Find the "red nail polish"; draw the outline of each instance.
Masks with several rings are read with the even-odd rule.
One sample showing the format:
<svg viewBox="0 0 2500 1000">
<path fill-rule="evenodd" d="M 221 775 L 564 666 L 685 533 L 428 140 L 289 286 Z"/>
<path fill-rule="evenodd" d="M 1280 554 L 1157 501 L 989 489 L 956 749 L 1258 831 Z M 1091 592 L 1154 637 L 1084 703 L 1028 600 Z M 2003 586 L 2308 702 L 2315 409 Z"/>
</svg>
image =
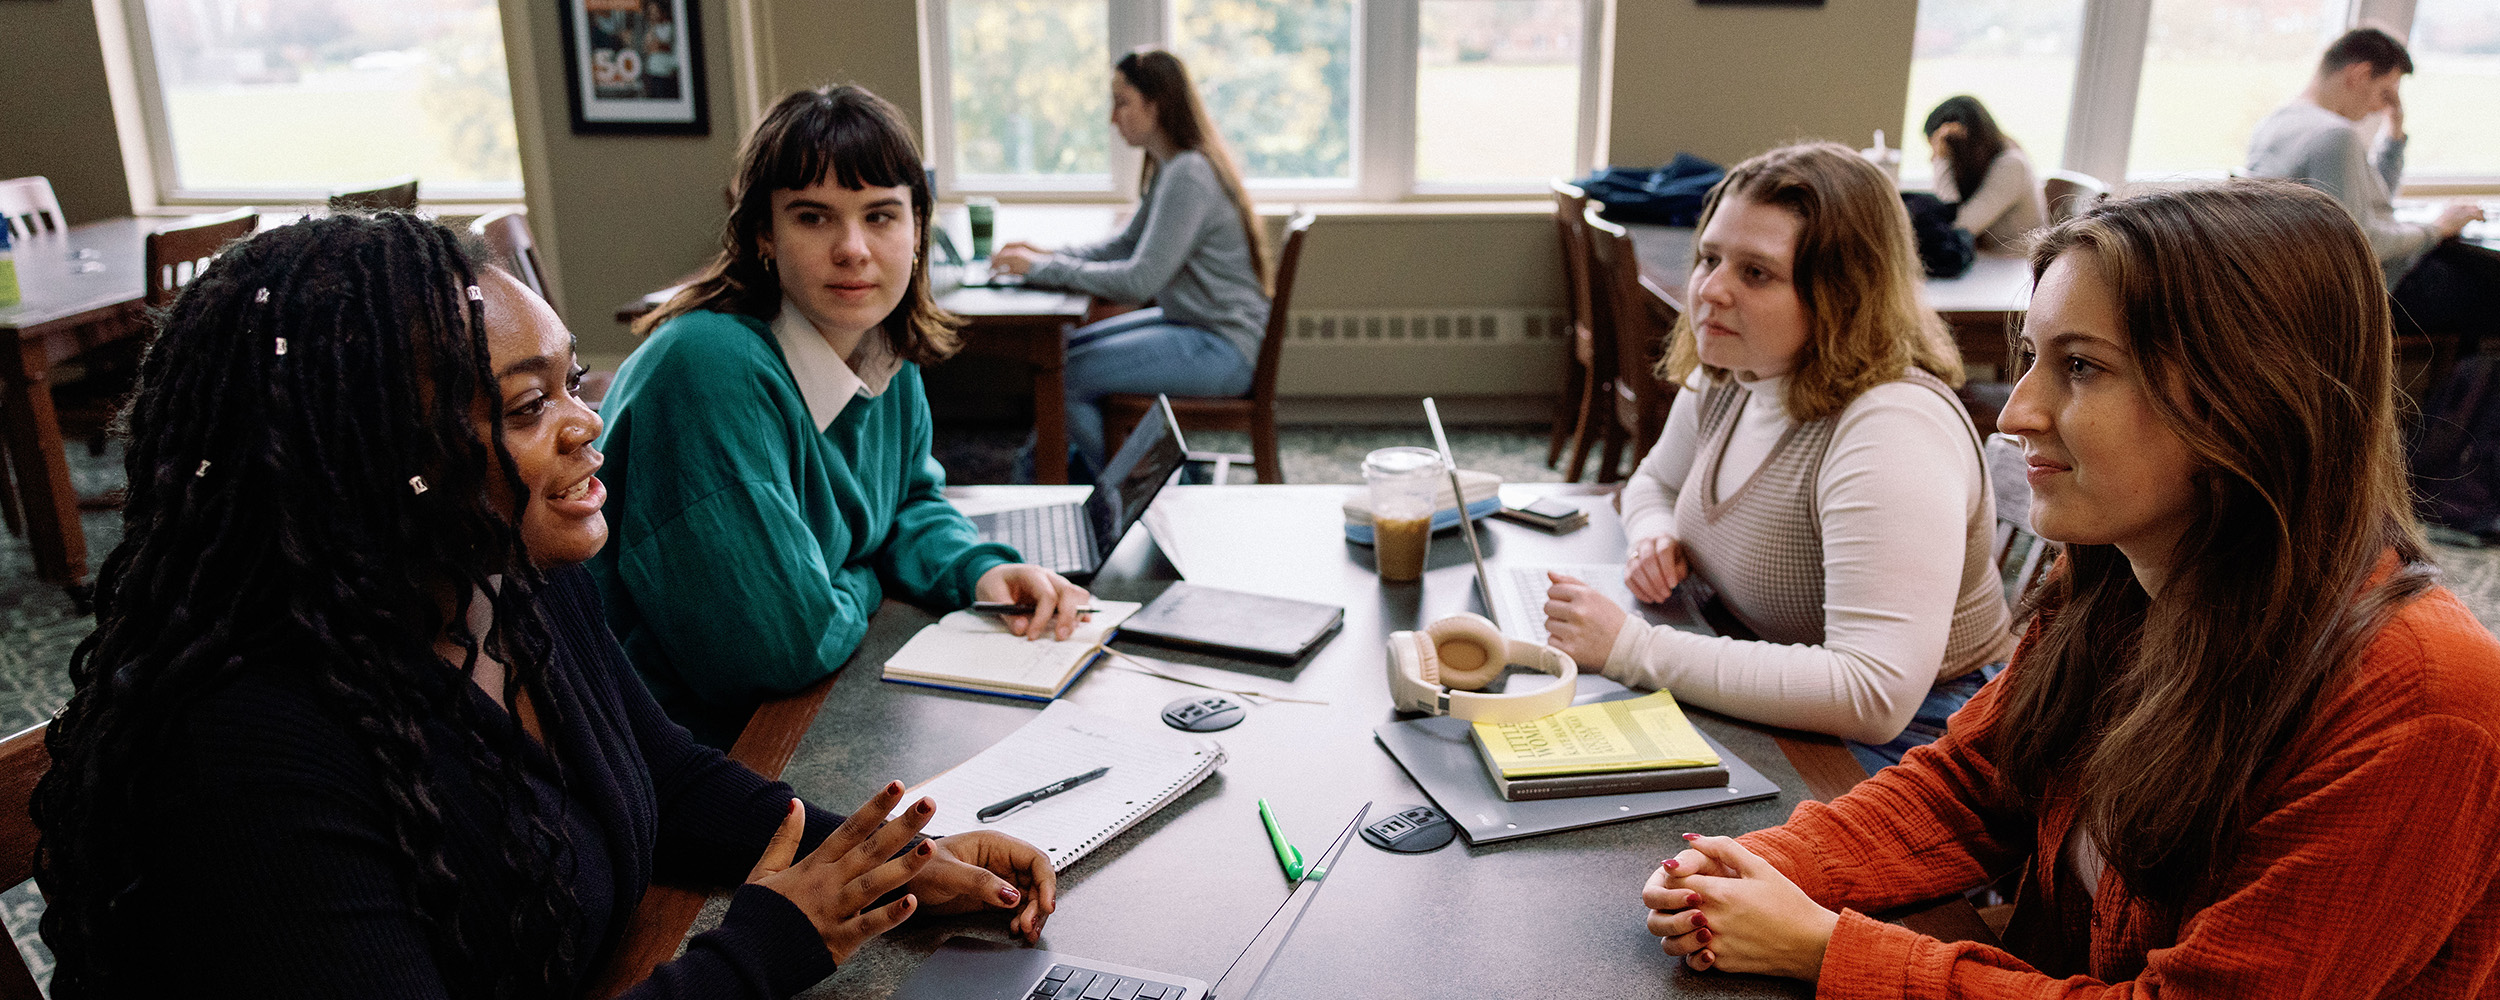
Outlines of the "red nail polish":
<svg viewBox="0 0 2500 1000">
<path fill-rule="evenodd" d="M 1712 933 L 1706 929 L 1702 929 L 1696 932 L 1698 942 L 1706 944 L 1712 940 Z"/>
<path fill-rule="evenodd" d="M 1688 892 L 1687 907 L 1696 907 L 1702 904 L 1703 900 L 1697 892 Z"/>
<path fill-rule="evenodd" d="M 1019 901 L 1020 895 L 1014 887 L 1002 886 L 999 893 L 999 898 L 1003 904 L 1013 906 Z"/>
<path fill-rule="evenodd" d="M 1701 835 L 1690 833 L 1681 834 L 1681 838 L 1689 842 L 1697 841 Z"/>
<path fill-rule="evenodd" d="M 928 841 L 922 841 L 917 848 L 917 853 L 924 857 L 929 856 L 932 852 L 932 842 Z"/>
<path fill-rule="evenodd" d="M 926 814 L 933 813 L 934 809 L 933 802 L 924 798 L 917 803 L 915 807 L 916 811 L 922 814 Z"/>
<path fill-rule="evenodd" d="M 1708 926 L 1705 915 L 1695 912 L 1693 922 L 1695 926 L 1701 928 L 1707 928 Z"/>
</svg>

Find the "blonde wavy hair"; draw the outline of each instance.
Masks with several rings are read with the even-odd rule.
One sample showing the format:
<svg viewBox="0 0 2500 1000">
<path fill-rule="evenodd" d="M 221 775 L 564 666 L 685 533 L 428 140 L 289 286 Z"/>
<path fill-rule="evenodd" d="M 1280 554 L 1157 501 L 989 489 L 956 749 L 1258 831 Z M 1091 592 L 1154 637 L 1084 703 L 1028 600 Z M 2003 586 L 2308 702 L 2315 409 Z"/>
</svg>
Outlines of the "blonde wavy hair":
<svg viewBox="0 0 2500 1000">
<path fill-rule="evenodd" d="M 1792 279 L 1808 319 L 1809 333 L 1790 378 L 1784 407 L 1794 420 L 1809 422 L 1835 416 L 1867 389 L 1902 378 L 1913 364 L 1958 387 L 1965 377 L 1959 353 L 1940 318 L 1923 302 L 1921 273 L 1908 216 L 1890 178 L 1852 150 L 1836 143 L 1816 142 L 1774 149 L 1738 164 L 1708 195 L 1698 225 L 1705 232 L 1718 209 L 1730 196 L 1786 209 L 1802 219 Z M 1673 384 L 1681 384 L 1698 368 L 1723 381 L 1731 373 L 1701 361 L 1689 308 L 1676 324 L 1656 374 Z"/>
</svg>

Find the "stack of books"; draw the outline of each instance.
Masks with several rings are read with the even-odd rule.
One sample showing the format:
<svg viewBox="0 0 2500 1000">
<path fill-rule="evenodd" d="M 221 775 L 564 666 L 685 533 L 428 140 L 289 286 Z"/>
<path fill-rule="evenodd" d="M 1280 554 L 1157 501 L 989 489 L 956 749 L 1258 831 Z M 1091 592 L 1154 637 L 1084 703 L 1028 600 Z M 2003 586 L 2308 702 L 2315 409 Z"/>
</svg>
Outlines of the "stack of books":
<svg viewBox="0 0 2500 1000">
<path fill-rule="evenodd" d="M 1663 690 L 1642 697 L 1578 705 L 1536 720 L 1510 724 L 1473 724 L 1474 741 L 1485 768 L 1505 800 L 1517 801 L 1726 786 L 1730 776 L 1721 759 L 1686 718 L 1671 694 Z"/>
</svg>

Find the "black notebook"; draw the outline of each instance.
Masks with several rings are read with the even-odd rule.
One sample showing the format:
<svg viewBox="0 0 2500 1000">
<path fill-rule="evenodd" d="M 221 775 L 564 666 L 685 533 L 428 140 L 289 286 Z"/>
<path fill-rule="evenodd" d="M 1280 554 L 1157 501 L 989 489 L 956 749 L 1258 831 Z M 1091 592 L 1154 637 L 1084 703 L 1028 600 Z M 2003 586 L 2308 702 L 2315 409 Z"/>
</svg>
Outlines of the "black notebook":
<svg viewBox="0 0 2500 1000">
<path fill-rule="evenodd" d="M 1285 661 L 1299 660 L 1340 627 L 1345 611 L 1340 606 L 1253 594 L 1178 581 L 1121 625 L 1119 636 L 1183 648 Z"/>
</svg>

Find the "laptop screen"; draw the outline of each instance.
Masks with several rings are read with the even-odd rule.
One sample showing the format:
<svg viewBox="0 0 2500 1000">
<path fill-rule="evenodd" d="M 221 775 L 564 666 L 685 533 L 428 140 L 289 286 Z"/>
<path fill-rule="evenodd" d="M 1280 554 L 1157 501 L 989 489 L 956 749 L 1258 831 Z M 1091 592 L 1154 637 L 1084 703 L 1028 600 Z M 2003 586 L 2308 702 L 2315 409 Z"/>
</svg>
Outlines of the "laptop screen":
<svg viewBox="0 0 2500 1000">
<path fill-rule="evenodd" d="M 1141 516 L 1165 483 L 1186 460 L 1186 448 L 1166 398 L 1158 394 L 1157 401 L 1105 467 L 1085 503 L 1085 513 L 1093 533 L 1097 559 L 1106 559 L 1128 530 Z"/>
<path fill-rule="evenodd" d="M 1366 802 L 1332 844 L 1322 853 L 1289 895 L 1287 900 L 1254 937 L 1251 943 L 1208 993 L 1208 1000 L 1246 1000 L 1266 972 L 1274 956 L 1279 952 L 1344 851 L 1360 829 L 1372 803 Z"/>
</svg>

